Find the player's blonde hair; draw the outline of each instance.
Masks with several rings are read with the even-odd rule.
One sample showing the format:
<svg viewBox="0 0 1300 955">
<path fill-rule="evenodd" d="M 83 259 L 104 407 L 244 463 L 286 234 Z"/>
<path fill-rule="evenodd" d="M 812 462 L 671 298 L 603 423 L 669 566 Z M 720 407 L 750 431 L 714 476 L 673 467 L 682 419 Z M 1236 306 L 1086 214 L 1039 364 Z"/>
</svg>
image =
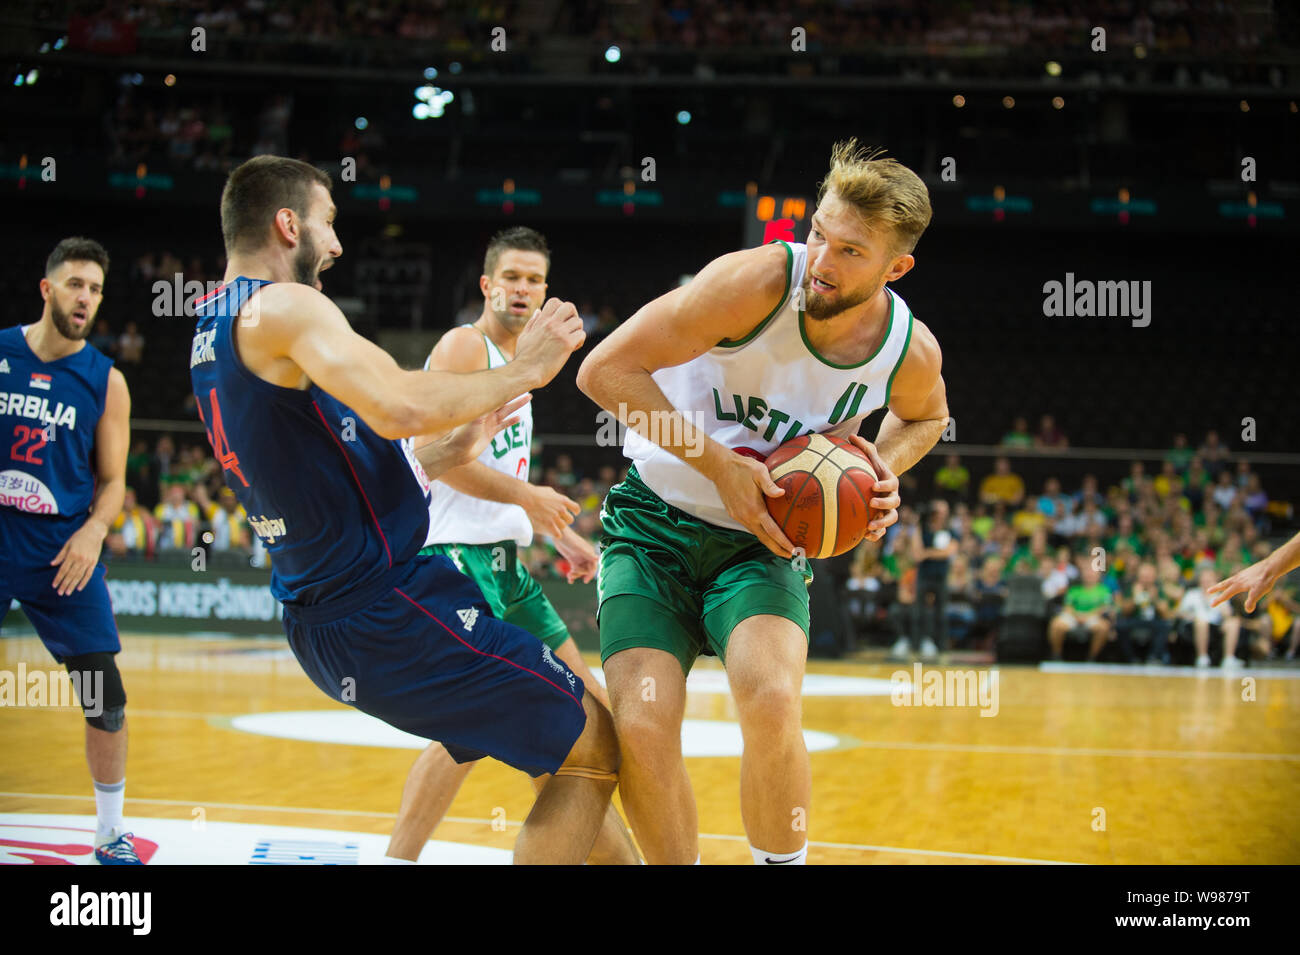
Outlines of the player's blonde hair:
<svg viewBox="0 0 1300 955">
<path fill-rule="evenodd" d="M 829 190 L 856 209 L 868 229 L 873 232 L 882 227 L 892 230 L 894 238 L 891 244 L 895 254 L 910 254 L 933 217 L 927 187 L 918 175 L 895 159 L 882 157 L 884 150 L 860 146 L 855 137 L 835 144 L 832 151 L 829 173 L 819 186 L 818 203 Z"/>
</svg>

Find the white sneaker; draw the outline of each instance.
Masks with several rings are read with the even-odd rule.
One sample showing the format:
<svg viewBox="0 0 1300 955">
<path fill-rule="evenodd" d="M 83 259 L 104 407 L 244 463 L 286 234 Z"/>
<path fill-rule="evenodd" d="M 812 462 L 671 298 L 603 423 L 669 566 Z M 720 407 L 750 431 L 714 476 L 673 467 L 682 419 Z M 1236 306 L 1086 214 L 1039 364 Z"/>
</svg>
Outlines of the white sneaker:
<svg viewBox="0 0 1300 955">
<path fill-rule="evenodd" d="M 1198 668 L 1208 668 L 1211 664 L 1210 657 L 1207 655 L 1201 655 L 1196 658 L 1195 665 Z"/>
<path fill-rule="evenodd" d="M 892 646 L 889 654 L 891 658 L 905 659 L 909 657 L 911 653 L 910 641 L 905 637 L 900 637 Z"/>
<path fill-rule="evenodd" d="M 939 654 L 939 650 L 936 644 L 929 638 L 925 638 L 922 642 L 920 650 L 920 654 L 923 659 L 930 660 L 936 659 Z"/>
<path fill-rule="evenodd" d="M 1234 655 L 1232 656 L 1225 656 L 1221 664 L 1222 669 L 1227 670 L 1236 670 L 1242 668 L 1243 664 L 1239 658 Z"/>
</svg>

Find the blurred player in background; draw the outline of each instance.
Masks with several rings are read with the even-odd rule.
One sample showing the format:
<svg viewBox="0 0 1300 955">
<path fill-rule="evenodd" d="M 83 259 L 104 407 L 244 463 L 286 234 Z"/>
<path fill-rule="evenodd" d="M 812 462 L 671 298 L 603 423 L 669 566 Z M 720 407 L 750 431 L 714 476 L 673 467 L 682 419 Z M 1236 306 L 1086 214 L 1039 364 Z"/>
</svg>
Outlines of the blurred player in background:
<svg viewBox="0 0 1300 955">
<path fill-rule="evenodd" d="M 680 747 L 687 675 L 699 653 L 712 651 L 725 664 L 745 743 L 741 763 L 741 811 L 755 864 L 805 863 L 812 777 L 801 727 L 801 688 L 808 647 L 807 567 L 768 513 L 764 495 L 781 496 L 762 460 L 786 440 L 813 431 L 850 439 L 867 454 L 878 477 L 868 538 L 876 541 L 896 519 L 898 477 L 933 448 L 946 426 L 948 410 L 937 341 L 887 285 L 914 267 L 912 251 L 931 218 L 929 195 L 921 178 L 894 160 L 877 158 L 850 141 L 835 146 L 807 245 L 778 242 L 725 255 L 708 264 L 692 281 L 647 304 L 591 351 L 579 370 L 578 387 L 629 427 L 624 452 L 634 463 L 625 481 L 610 490 L 604 504 L 598 611 L 602 657 L 624 760 L 620 793 L 637 840 L 649 863 L 691 864 L 699 860 L 697 812 Z M 856 435 L 863 419 L 882 405 L 889 408 L 874 446 Z"/>
<path fill-rule="evenodd" d="M 529 546 L 535 533 L 548 535 L 570 565 L 568 580 L 592 580 L 599 562 L 594 547 L 569 527 L 580 508 L 576 502 L 550 488 L 528 483 L 533 425 L 530 405 L 519 410 L 519 421 L 495 437 L 477 460 L 443 473 L 430 487 L 429 530 L 423 554 L 444 555 L 478 584 L 496 616 L 531 633 L 582 679 L 587 691 L 608 710 L 608 697 L 587 667 L 565 625 L 519 556 L 518 548 Z M 499 232 L 489 243 L 479 284 L 485 304 L 477 321 L 451 330 L 442 337 L 426 361 L 425 368 L 464 373 L 503 366 L 514 358 L 520 333 L 545 299 L 551 254 L 543 236 L 530 228 L 516 227 Z M 456 762 L 443 744 L 435 742 L 422 752 L 410 772 L 387 856 L 390 861 L 416 861 L 475 762 Z M 595 864 L 634 864 L 640 861 L 616 809 L 611 805 L 589 860 Z M 533 784 L 539 791 L 546 780 L 536 777 Z M 427 439 L 415 438 L 416 447 Z"/>
<path fill-rule="evenodd" d="M 121 646 L 100 556 L 106 534 L 123 507 L 131 398 L 124 377 L 103 354 L 87 342 L 102 298 L 110 258 L 100 243 L 84 238 L 63 239 L 48 257 L 40 288 L 45 305 L 39 322 L 0 330 L 0 535 L 4 555 L 0 567 L 0 620 L 16 598 L 47 648 L 77 682 L 86 721 L 85 747 L 96 798 L 95 859 L 102 864 L 139 865 L 131 833 L 123 831 L 123 814 L 127 741 L 124 686 L 115 658 Z"/>
</svg>

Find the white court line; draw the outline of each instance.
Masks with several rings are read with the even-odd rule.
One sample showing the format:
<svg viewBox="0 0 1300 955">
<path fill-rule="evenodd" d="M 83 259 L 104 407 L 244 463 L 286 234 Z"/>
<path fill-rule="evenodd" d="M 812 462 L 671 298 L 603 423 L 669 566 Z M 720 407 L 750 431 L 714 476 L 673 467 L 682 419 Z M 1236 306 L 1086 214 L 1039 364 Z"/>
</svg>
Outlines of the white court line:
<svg viewBox="0 0 1300 955">
<path fill-rule="evenodd" d="M 809 841 L 809 847 L 882 852 L 1044 865 L 1082 865 L 1086 864 L 1050 860 L 885 846 Z M 132 797 L 126 797 L 125 801 L 146 804 L 228 809 L 232 810 L 341 815 L 351 815 L 395 819 L 397 814 L 384 812 L 219 803 Z M 0 797 L 75 800 L 92 800 L 94 796 L 12 792 L 0 792 Z M 499 820 L 480 818 L 445 816 L 444 821 L 474 824 L 501 824 Z M 698 838 L 715 840 L 749 842 L 746 836 L 700 833 Z M 505 825 L 518 828 L 523 823 L 506 820 Z"/>
<path fill-rule="evenodd" d="M 242 715 L 242 712 L 227 714 L 208 712 L 165 710 L 153 710 L 138 708 L 130 708 L 128 715 L 140 717 L 197 719 L 206 720 L 212 717 L 230 717 Z M 60 713 L 64 713 L 75 709 L 80 710 L 80 706 L 74 705 L 64 707 L 46 706 L 0 707 L 0 710 L 11 710 L 46 711 Z"/>
<path fill-rule="evenodd" d="M 1300 761 L 1300 754 L 1290 753 L 1249 753 L 1241 752 L 1082 748 L 936 743 L 917 743 L 897 741 L 876 741 L 856 740 L 856 746 L 866 748 L 1038 755 L 1114 756 L 1136 758 L 1213 759 L 1227 759 L 1294 762 Z"/>
<path fill-rule="evenodd" d="M 1300 668 L 1288 667 L 1255 667 L 1232 670 L 1225 670 L 1220 667 L 1206 668 L 1196 668 L 1188 666 L 1136 664 L 1103 664 L 1079 662 L 1043 661 L 1036 666 L 1040 673 L 1069 673 L 1114 675 L 1144 677 L 1194 677 L 1201 678 L 1224 677 L 1236 679 L 1249 676 L 1258 679 L 1300 679 Z"/>
<path fill-rule="evenodd" d="M 919 743 L 899 741 L 872 741 L 855 739 L 853 747 L 865 748 L 944 752 L 959 752 L 1026 755 L 1193 759 L 1215 759 L 1257 761 L 1300 762 L 1300 753 L 1257 753 L 1222 751 L 1199 751 L 1083 748 L 939 743 Z M 227 719 L 236 714 L 157 710 L 132 710 L 139 717 L 205 719 L 212 717 Z M 56 710 L 51 707 L 29 707 L 34 710 Z M 59 713 L 71 708 L 66 707 L 56 709 Z"/>
</svg>

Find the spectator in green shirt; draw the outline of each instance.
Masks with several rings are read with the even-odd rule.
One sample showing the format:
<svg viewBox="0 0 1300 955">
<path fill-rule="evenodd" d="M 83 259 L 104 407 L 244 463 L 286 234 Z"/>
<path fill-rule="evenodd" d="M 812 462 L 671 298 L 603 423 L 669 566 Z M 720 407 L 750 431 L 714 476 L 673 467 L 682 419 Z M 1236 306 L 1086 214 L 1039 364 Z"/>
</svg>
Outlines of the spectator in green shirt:
<svg viewBox="0 0 1300 955">
<path fill-rule="evenodd" d="M 961 465 L 959 455 L 951 454 L 946 457 L 944 465 L 937 470 L 934 479 L 936 490 L 943 496 L 954 501 L 965 498 L 969 488 L 970 476 L 968 469 Z"/>
<path fill-rule="evenodd" d="M 1173 439 L 1173 446 L 1164 454 L 1164 460 L 1172 464 L 1179 474 L 1187 470 L 1195 452 L 1190 447 L 1185 433 L 1177 433 Z"/>
<path fill-rule="evenodd" d="M 1012 429 L 1003 436 L 1000 443 L 1003 447 L 1030 448 L 1034 446 L 1034 438 L 1029 432 L 1026 418 L 1019 417 L 1014 420 Z"/>
<path fill-rule="evenodd" d="M 1086 627 L 1091 636 L 1087 660 L 1094 663 L 1111 634 L 1114 600 L 1111 590 L 1103 584 L 1091 560 L 1084 559 L 1080 564 L 1081 582 L 1067 589 L 1062 610 L 1049 623 L 1048 638 L 1053 660 L 1061 660 L 1066 634 L 1076 627 Z"/>
<path fill-rule="evenodd" d="M 1131 515 L 1122 513 L 1118 518 L 1117 530 L 1115 535 L 1109 538 L 1106 543 L 1107 551 L 1118 552 L 1121 544 L 1127 543 L 1136 554 L 1141 555 L 1144 551 L 1142 539 L 1136 532 Z"/>
<path fill-rule="evenodd" d="M 1027 543 L 1016 549 L 1007 564 L 1006 571 L 1007 576 L 1028 574 L 1037 575 L 1040 569 L 1050 563 L 1051 556 L 1048 550 L 1048 536 L 1045 528 L 1040 527 L 1035 530 Z"/>
<path fill-rule="evenodd" d="M 1130 474 L 1121 482 L 1121 486 L 1130 499 L 1136 501 L 1141 497 L 1144 490 L 1151 485 L 1145 474 L 1145 467 L 1142 461 L 1133 461 L 1130 466 Z"/>
<path fill-rule="evenodd" d="M 987 506 L 981 503 L 977 505 L 973 516 L 970 522 L 970 529 L 975 538 L 982 542 L 988 539 L 995 524 L 995 518 L 988 511 Z"/>
</svg>

